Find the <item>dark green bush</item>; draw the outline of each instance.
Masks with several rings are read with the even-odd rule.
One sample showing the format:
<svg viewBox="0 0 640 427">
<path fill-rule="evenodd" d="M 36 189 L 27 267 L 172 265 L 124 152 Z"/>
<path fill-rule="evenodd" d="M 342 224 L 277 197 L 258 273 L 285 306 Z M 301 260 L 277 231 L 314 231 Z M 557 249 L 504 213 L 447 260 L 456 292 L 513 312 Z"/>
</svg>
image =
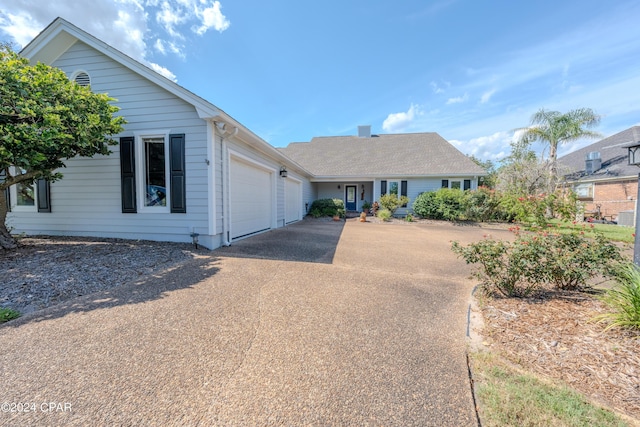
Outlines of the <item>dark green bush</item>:
<svg viewBox="0 0 640 427">
<path fill-rule="evenodd" d="M 446 220 L 451 221 L 463 219 L 465 210 L 464 200 L 465 192 L 458 189 L 445 189 L 447 188 L 431 192 L 420 193 L 413 204 L 413 211 L 418 215 L 425 218 Z"/>
<path fill-rule="evenodd" d="M 465 192 L 464 202 L 466 219 L 479 222 L 494 221 L 511 221 L 515 218 L 511 213 L 504 209 L 501 203 L 502 197 L 495 190 L 484 187 L 480 187 L 476 190 L 468 191 Z"/>
<path fill-rule="evenodd" d="M 344 204 L 343 200 L 339 199 L 318 199 L 313 202 L 309 210 L 314 217 L 325 216 L 332 216 L 337 215 L 342 217 L 345 213 Z"/>
</svg>

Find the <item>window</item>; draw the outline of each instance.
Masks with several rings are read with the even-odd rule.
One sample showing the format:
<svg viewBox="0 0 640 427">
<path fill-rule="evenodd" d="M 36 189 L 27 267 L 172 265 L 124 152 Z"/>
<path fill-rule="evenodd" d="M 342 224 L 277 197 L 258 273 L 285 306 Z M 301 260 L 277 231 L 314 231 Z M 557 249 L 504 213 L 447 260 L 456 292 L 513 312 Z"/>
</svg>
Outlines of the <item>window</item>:
<svg viewBox="0 0 640 427">
<path fill-rule="evenodd" d="M 139 207 L 142 212 L 159 212 L 186 213 L 185 156 L 185 134 L 169 135 L 163 131 L 152 134 L 146 134 L 133 137 L 120 137 L 120 149 L 122 209 L 122 213 L 136 213 Z"/>
<path fill-rule="evenodd" d="M 393 181 L 381 180 L 381 195 L 389 194 L 397 196 L 407 196 L 408 185 L 408 181 L 404 180 L 400 181 Z M 406 205 L 401 206 L 406 208 Z"/>
<path fill-rule="evenodd" d="M 449 180 L 445 179 L 444 178 L 441 182 L 441 188 L 449 188 Z"/>
<path fill-rule="evenodd" d="M 451 189 L 461 189 L 461 181 L 453 181 L 452 179 L 451 184 Z"/>
<path fill-rule="evenodd" d="M 389 194 L 394 195 L 397 197 L 399 193 L 398 182 L 394 181 L 389 183 Z"/>
<path fill-rule="evenodd" d="M 6 193 L 8 210 L 12 210 L 22 212 L 51 212 L 50 191 L 49 181 L 43 179 L 39 179 L 32 183 L 18 183 L 10 187 Z"/>
<path fill-rule="evenodd" d="M 145 173 L 144 178 L 145 193 L 144 206 L 151 207 L 167 207 L 167 183 L 166 178 L 168 166 L 166 159 L 165 138 L 155 137 L 150 138 L 142 138 L 142 143 L 144 146 L 144 158 L 145 160 L 143 165 Z"/>
<path fill-rule="evenodd" d="M 17 207 L 26 206 L 35 207 L 35 192 L 33 183 L 19 183 L 15 185 L 16 191 L 16 196 L 15 198 Z"/>
<path fill-rule="evenodd" d="M 581 183 L 583 184 L 579 184 L 575 185 L 574 190 L 579 200 L 593 200 L 593 183 Z"/>
</svg>

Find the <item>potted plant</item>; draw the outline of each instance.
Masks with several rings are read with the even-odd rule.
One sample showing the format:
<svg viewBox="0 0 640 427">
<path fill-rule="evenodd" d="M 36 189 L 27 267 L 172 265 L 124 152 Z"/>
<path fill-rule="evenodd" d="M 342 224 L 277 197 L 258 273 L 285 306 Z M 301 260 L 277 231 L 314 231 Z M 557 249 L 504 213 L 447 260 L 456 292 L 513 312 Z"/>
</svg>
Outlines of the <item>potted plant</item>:
<svg viewBox="0 0 640 427">
<path fill-rule="evenodd" d="M 362 204 L 362 207 L 363 213 L 368 214 L 372 204 L 365 200 Z"/>
</svg>

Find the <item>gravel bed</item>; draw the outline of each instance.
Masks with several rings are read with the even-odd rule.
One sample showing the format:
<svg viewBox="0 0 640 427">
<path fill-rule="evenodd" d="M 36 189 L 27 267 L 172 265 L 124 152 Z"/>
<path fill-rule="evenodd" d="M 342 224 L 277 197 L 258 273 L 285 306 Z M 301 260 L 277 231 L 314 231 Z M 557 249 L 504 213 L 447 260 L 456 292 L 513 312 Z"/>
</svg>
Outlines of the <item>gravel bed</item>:
<svg viewBox="0 0 640 427">
<path fill-rule="evenodd" d="M 197 249 L 190 244 L 127 240 L 121 239 L 103 239 L 76 237 L 40 237 L 20 239 L 18 250 L 8 251 L 0 251 L 0 308 L 10 308 L 25 314 L 45 308 L 76 297 L 115 287 L 137 280 L 142 276 L 152 274 L 192 259 L 198 253 L 207 253 L 206 249 Z"/>
</svg>

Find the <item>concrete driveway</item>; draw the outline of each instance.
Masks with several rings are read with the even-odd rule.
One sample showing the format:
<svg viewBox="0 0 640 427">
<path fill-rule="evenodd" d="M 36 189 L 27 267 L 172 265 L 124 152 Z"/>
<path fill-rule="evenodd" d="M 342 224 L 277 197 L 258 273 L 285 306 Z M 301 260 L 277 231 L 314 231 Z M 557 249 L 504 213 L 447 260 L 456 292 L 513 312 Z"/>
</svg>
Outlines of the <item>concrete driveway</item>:
<svg viewBox="0 0 640 427">
<path fill-rule="evenodd" d="M 201 425 L 258 426 L 267 425 L 476 426 L 465 357 L 466 308 L 473 284 L 467 279 L 470 270 L 449 251 L 451 239 L 466 242 L 480 239 L 488 230 L 447 224 L 384 224 L 306 220 L 294 225 L 244 240 L 142 282 L 75 300 L 0 327 L 0 370 L 2 381 L 0 425 Z M 8 412 L 3 402 L 29 404 L 30 412 Z"/>
</svg>

